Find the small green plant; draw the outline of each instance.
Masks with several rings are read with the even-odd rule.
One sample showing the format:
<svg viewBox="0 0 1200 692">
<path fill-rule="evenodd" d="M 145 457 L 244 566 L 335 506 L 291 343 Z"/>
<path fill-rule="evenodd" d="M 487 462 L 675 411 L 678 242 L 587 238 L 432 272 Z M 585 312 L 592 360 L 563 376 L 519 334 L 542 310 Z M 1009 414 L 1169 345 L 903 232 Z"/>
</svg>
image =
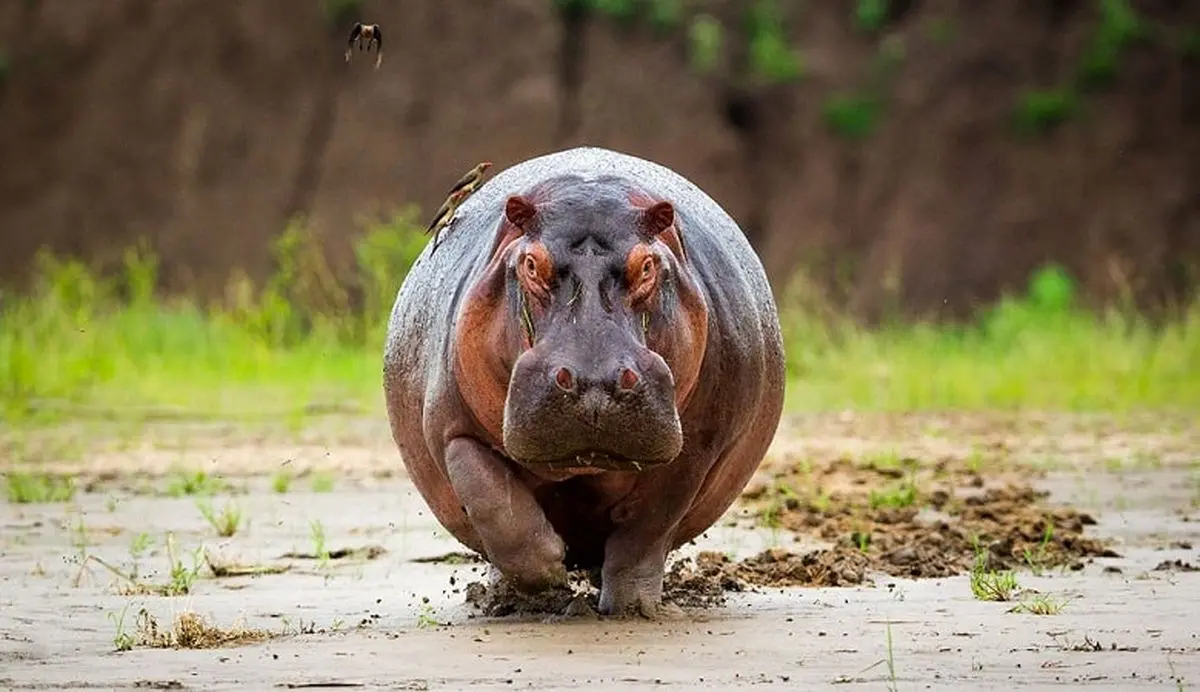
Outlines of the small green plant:
<svg viewBox="0 0 1200 692">
<path fill-rule="evenodd" d="M 889 676 L 888 685 L 889 692 L 898 692 L 897 681 L 893 647 L 893 639 L 890 618 L 886 624 L 886 647 L 888 675 Z"/>
<path fill-rule="evenodd" d="M 227 503 L 218 511 L 213 508 L 212 503 L 206 500 L 197 500 L 196 505 L 200 512 L 220 537 L 231 537 L 236 534 L 242 525 L 243 515 L 242 510 L 235 503 Z"/>
<path fill-rule="evenodd" d="M 1057 599 L 1045 594 L 1037 593 L 1024 598 L 1007 612 L 1014 613 L 1023 613 L 1042 616 L 1059 614 L 1066 605 L 1066 599 Z"/>
<path fill-rule="evenodd" d="M 851 540 L 855 545 L 859 551 L 865 554 L 869 551 L 871 540 L 871 533 L 868 531 L 860 530 L 856 530 L 851 533 Z"/>
<path fill-rule="evenodd" d="M 1082 57 L 1079 69 L 1079 82 L 1085 88 L 1094 88 L 1109 84 L 1114 80 L 1120 58 L 1127 47 L 1133 43 L 1144 38 L 1148 33 L 1148 27 L 1140 18 L 1128 0 L 1098 0 L 1100 20 Z"/>
<path fill-rule="evenodd" d="M 1019 133 L 1030 135 L 1044 134 L 1053 130 L 1075 115 L 1079 107 L 1078 98 L 1072 91 L 1062 88 L 1047 90 L 1029 90 L 1022 95 L 1014 114 L 1014 126 Z"/>
<path fill-rule="evenodd" d="M 690 59 L 693 67 L 698 73 L 705 74 L 712 72 L 717 65 L 722 48 L 723 30 L 721 23 L 710 15 L 701 14 L 693 18 L 689 28 L 689 37 Z"/>
<path fill-rule="evenodd" d="M 327 566 L 330 560 L 330 552 L 327 545 L 325 529 L 322 522 L 318 520 L 310 520 L 310 532 L 313 549 L 313 555 L 317 556 L 319 568 Z"/>
<path fill-rule="evenodd" d="M 169 481 L 166 493 L 172 497 L 195 496 L 206 496 L 218 494 L 228 489 L 227 485 L 220 477 L 211 476 L 204 471 L 186 472 L 180 471 Z"/>
<path fill-rule="evenodd" d="M 433 609 L 427 597 L 425 597 L 418 616 L 417 623 L 418 627 L 424 629 L 435 627 L 445 626 L 446 623 L 442 623 L 435 618 Z"/>
<path fill-rule="evenodd" d="M 127 602 L 120 612 L 119 615 L 111 612 L 107 614 L 108 619 L 112 622 L 115 628 L 115 632 L 113 642 L 116 651 L 121 652 L 132 650 L 136 641 L 134 635 L 124 629 L 124 625 L 125 619 L 129 606 Z"/>
<path fill-rule="evenodd" d="M 198 547 L 192 554 L 192 567 L 185 566 L 177 554 L 173 533 L 168 532 L 165 539 L 166 552 L 169 566 L 168 581 L 162 584 L 153 584 L 142 581 L 137 572 L 136 564 L 130 572 L 123 571 L 96 555 L 84 555 L 81 564 L 94 561 L 124 582 L 122 592 L 128 594 L 154 594 L 162 596 L 176 596 L 189 594 L 203 564 L 202 556 L 203 546 Z M 139 553 L 132 545 L 131 553 Z"/>
<path fill-rule="evenodd" d="M 684 0 L 650 0 L 648 8 L 648 20 L 652 26 L 662 32 L 677 27 L 682 23 L 684 11 Z"/>
<path fill-rule="evenodd" d="M 855 24 L 861 30 L 872 33 L 882 28 L 888 16 L 889 0 L 857 0 L 854 15 Z"/>
<path fill-rule="evenodd" d="M 1042 538 L 1035 549 L 1025 548 L 1023 552 L 1024 560 L 1035 576 L 1039 576 L 1043 573 L 1049 544 L 1053 538 L 1053 522 L 1047 519 Z"/>
<path fill-rule="evenodd" d="M 1014 572 L 1007 570 L 993 570 L 989 568 L 989 557 L 985 550 L 977 549 L 974 564 L 970 573 L 970 587 L 975 599 L 986 601 L 1009 601 L 1019 587 Z"/>
<path fill-rule="evenodd" d="M 75 483 L 69 478 L 47 474 L 10 471 L 5 474 L 6 492 L 9 502 L 16 504 L 33 503 L 61 503 L 71 501 L 76 493 Z"/>
<path fill-rule="evenodd" d="M 316 472 L 313 476 L 311 485 L 313 492 L 320 493 L 327 493 L 332 491 L 334 487 L 334 479 L 333 475 L 327 472 Z"/>
<path fill-rule="evenodd" d="M 803 75 L 803 63 L 798 51 L 791 46 L 787 38 L 782 16 L 776 0 L 757 0 L 746 11 L 744 18 L 744 29 L 748 38 L 752 74 L 768 83 L 779 83 L 795 81 Z"/>
<path fill-rule="evenodd" d="M 204 563 L 202 558 L 203 546 L 199 546 L 192 554 L 192 565 L 188 568 L 176 554 L 174 537 L 173 533 L 168 533 L 166 539 L 167 554 L 170 568 L 168 585 L 161 590 L 163 595 L 174 596 L 190 594 L 194 584 Z"/>
<path fill-rule="evenodd" d="M 822 105 L 822 113 L 827 127 L 836 135 L 849 140 L 861 140 L 870 136 L 876 128 L 880 117 L 880 104 L 877 98 L 854 93 L 846 92 L 829 97 Z"/>
<path fill-rule="evenodd" d="M 281 470 L 273 475 L 271 483 L 272 489 L 276 494 L 286 494 L 290 487 L 292 480 L 292 476 L 287 470 Z"/>
<path fill-rule="evenodd" d="M 153 546 L 153 538 L 147 533 L 143 532 L 138 534 L 132 539 L 130 547 L 131 566 L 129 575 L 131 579 L 136 581 L 139 577 L 139 561 Z"/>
<path fill-rule="evenodd" d="M 800 504 L 800 499 L 791 487 L 783 483 L 775 483 L 769 492 L 769 501 L 766 507 L 761 510 L 759 516 L 760 522 L 765 528 L 776 529 L 781 526 L 781 517 L 786 510 L 797 508 Z"/>
<path fill-rule="evenodd" d="M 965 461 L 965 466 L 968 472 L 975 474 L 979 474 L 982 470 L 984 463 L 983 452 L 974 446 L 969 453 Z"/>
<path fill-rule="evenodd" d="M 916 503 L 918 496 L 918 492 L 913 479 L 909 478 L 902 482 L 890 486 L 882 490 L 872 489 L 869 494 L 869 505 L 872 509 L 889 508 L 901 508 L 908 507 Z"/>
</svg>

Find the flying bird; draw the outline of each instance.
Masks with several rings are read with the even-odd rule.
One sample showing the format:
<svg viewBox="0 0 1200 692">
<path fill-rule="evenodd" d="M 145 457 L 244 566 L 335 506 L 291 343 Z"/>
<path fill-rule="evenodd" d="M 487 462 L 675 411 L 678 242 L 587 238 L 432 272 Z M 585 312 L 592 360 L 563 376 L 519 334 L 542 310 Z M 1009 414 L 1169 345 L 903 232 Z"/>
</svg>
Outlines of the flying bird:
<svg viewBox="0 0 1200 692">
<path fill-rule="evenodd" d="M 445 201 L 438 210 L 433 219 L 426 228 L 426 234 L 434 233 L 433 246 L 433 252 L 437 248 L 440 232 L 451 224 L 458 208 L 464 200 L 477 190 L 483 179 L 485 173 L 493 164 L 489 161 L 485 161 L 478 164 L 460 178 L 452 187 L 448 193 Z"/>
<path fill-rule="evenodd" d="M 364 24 L 356 22 L 350 31 L 345 56 L 346 61 L 350 62 L 353 49 L 356 43 L 359 50 L 364 50 L 364 40 L 366 52 L 370 52 L 373 44 L 376 48 L 377 58 L 374 68 L 378 69 L 382 60 L 382 33 L 378 24 Z"/>
</svg>

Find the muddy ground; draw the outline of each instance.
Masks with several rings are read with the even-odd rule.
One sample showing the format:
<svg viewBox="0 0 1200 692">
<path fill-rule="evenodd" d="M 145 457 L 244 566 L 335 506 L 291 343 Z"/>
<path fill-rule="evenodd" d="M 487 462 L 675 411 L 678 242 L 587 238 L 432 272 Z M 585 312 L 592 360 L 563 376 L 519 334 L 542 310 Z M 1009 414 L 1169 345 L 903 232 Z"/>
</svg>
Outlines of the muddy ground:
<svg viewBox="0 0 1200 692">
<path fill-rule="evenodd" d="M 743 500 L 700 540 L 673 555 L 666 592 L 682 616 L 663 622 L 603 620 L 591 610 L 595 594 L 581 574 L 573 592 L 530 605 L 487 583 L 486 567 L 438 528 L 405 478 L 383 426 L 376 421 L 330 420 L 298 433 L 170 422 L 129 431 L 98 424 L 3 440 L 4 458 L 30 460 L 39 470 L 72 474 L 78 490 L 70 502 L 0 504 L 0 689 L 242 689 L 344 687 L 371 689 L 734 687 L 956 689 L 1003 685 L 1186 689 L 1200 680 L 1200 434 L 1191 420 L 1167 417 L 845 416 L 789 418 Z"/>
</svg>

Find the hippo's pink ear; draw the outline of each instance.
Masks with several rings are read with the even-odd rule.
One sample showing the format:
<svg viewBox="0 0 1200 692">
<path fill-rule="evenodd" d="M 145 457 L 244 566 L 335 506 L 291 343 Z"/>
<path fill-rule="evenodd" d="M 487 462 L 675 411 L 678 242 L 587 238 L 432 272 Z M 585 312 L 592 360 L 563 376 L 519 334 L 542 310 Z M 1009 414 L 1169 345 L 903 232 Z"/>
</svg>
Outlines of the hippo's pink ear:
<svg viewBox="0 0 1200 692">
<path fill-rule="evenodd" d="M 644 232 L 649 238 L 653 238 L 669 228 L 674 224 L 675 216 L 673 205 L 666 201 L 661 201 L 649 207 L 642 212 L 642 224 Z"/>
<path fill-rule="evenodd" d="M 513 195 L 508 198 L 505 209 L 505 214 L 508 221 L 523 232 L 528 232 L 530 224 L 537 212 L 537 207 L 528 199 L 520 195 Z"/>
</svg>

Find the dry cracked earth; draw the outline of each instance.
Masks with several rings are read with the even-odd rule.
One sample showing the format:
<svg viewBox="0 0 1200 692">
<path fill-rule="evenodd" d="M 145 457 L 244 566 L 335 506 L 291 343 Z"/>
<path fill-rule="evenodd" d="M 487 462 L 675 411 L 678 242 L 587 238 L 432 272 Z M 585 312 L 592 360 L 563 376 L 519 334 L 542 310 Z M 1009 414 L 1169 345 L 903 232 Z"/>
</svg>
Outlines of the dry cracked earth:
<svg viewBox="0 0 1200 692">
<path fill-rule="evenodd" d="M 661 622 L 608 620 L 594 614 L 595 591 L 580 574 L 569 591 L 530 601 L 488 581 L 486 566 L 440 529 L 408 482 L 385 429 L 378 421 L 330 418 L 299 433 L 203 424 L 162 423 L 125 430 L 86 424 L 1 441 L 9 493 L 54 493 L 58 487 L 20 474 L 12 459 L 32 459 L 37 471 L 70 479 L 76 490 L 67 501 L 0 504 L 0 689 L 245 689 L 298 688 L 425 689 L 728 688 L 972 689 L 1005 686 L 1186 689 L 1200 681 L 1200 429 L 1187 418 L 1002 415 L 898 416 L 848 414 L 786 418 L 768 458 L 738 504 L 702 538 L 671 556 L 666 593 L 683 614 Z"/>
</svg>

